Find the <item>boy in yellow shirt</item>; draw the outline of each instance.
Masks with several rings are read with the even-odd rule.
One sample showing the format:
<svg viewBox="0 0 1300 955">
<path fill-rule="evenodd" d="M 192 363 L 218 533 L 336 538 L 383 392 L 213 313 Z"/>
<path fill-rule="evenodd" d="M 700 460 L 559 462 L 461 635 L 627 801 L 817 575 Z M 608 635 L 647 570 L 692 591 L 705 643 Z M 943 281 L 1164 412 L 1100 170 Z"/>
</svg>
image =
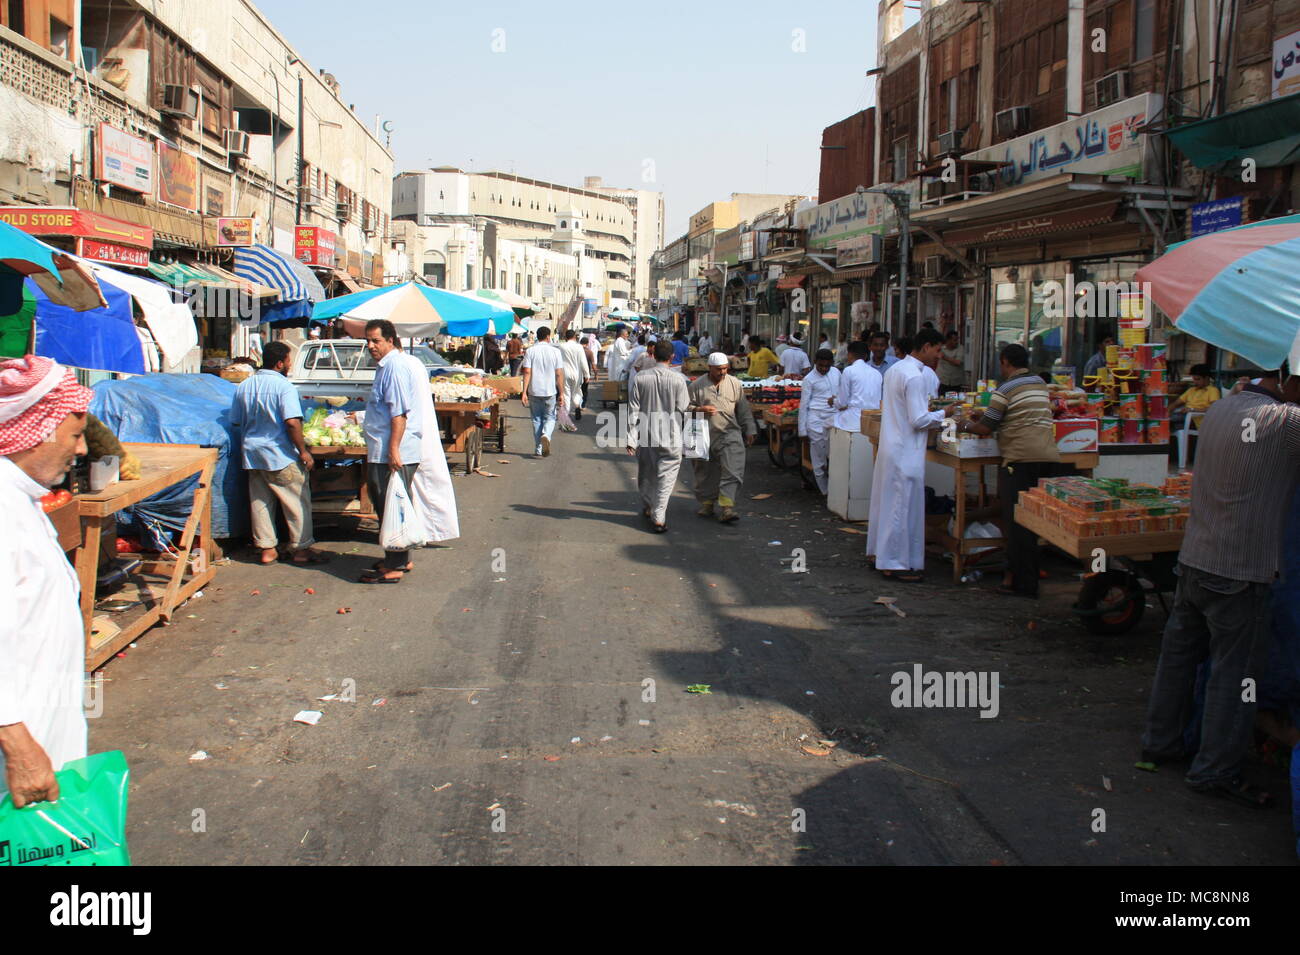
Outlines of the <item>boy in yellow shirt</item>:
<svg viewBox="0 0 1300 955">
<path fill-rule="evenodd" d="M 1169 405 L 1171 416 L 1182 418 L 1188 413 L 1204 413 L 1212 403 L 1220 399 L 1221 395 L 1219 389 L 1211 383 L 1211 368 L 1205 364 L 1198 364 L 1190 369 L 1193 382 L 1193 386 L 1185 391 Z"/>
</svg>

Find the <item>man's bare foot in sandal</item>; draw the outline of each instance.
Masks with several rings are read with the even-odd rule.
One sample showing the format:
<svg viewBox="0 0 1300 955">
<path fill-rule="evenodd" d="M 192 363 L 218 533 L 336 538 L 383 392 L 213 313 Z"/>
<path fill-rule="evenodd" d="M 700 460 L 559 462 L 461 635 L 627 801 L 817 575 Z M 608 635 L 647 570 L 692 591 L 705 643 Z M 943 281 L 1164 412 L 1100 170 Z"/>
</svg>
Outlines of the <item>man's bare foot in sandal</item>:
<svg viewBox="0 0 1300 955">
<path fill-rule="evenodd" d="M 260 548 L 259 563 L 263 565 L 268 565 L 276 563 L 280 558 L 279 551 L 274 547 L 269 548 Z"/>
<path fill-rule="evenodd" d="M 312 564 L 319 564 L 328 563 L 330 559 L 330 555 L 312 548 L 304 548 L 293 553 L 290 559 L 292 563 L 301 565 Z"/>
</svg>

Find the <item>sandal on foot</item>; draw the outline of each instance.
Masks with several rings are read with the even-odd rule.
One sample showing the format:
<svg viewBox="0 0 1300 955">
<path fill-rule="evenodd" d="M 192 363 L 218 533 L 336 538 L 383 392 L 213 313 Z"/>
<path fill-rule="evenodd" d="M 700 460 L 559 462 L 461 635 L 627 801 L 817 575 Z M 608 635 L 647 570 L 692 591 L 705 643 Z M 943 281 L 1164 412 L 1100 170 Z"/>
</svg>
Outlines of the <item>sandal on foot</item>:
<svg viewBox="0 0 1300 955">
<path fill-rule="evenodd" d="M 321 564 L 328 563 L 331 559 L 330 555 L 314 550 L 309 550 L 305 558 L 300 560 L 296 554 L 289 554 L 280 559 L 296 565 Z"/>
<path fill-rule="evenodd" d="M 380 561 L 373 564 L 362 573 L 368 576 L 391 572 L 399 572 L 405 574 L 413 573 L 413 562 L 408 562 L 406 566 L 401 568 L 389 568 Z"/>
<path fill-rule="evenodd" d="M 879 573 L 887 579 L 900 582 L 909 583 L 923 582 L 925 579 L 924 574 L 912 571 L 900 571 L 880 570 Z"/>
<path fill-rule="evenodd" d="M 392 578 L 376 574 L 377 575 L 364 575 L 359 578 L 359 582 L 366 585 L 389 584 L 398 584 L 402 582 L 402 576 Z"/>
</svg>

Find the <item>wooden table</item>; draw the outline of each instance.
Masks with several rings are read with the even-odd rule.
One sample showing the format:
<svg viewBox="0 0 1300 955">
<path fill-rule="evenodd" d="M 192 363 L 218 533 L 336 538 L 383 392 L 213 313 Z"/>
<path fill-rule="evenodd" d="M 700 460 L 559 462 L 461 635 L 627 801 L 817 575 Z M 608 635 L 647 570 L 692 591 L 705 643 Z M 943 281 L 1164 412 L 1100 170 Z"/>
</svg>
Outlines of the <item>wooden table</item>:
<svg viewBox="0 0 1300 955">
<path fill-rule="evenodd" d="M 984 548 L 1001 549 L 1005 547 L 1005 537 L 991 538 L 967 538 L 965 534 L 970 520 L 995 515 L 990 505 L 985 468 L 1002 466 L 1001 456 L 964 458 L 929 448 L 926 453 L 927 462 L 950 467 L 955 471 L 954 478 L 955 494 L 954 533 L 947 532 L 946 525 L 931 530 L 930 537 L 953 554 L 953 582 L 960 582 L 969 558 L 978 549 L 981 555 L 987 553 Z M 1060 463 L 1071 465 L 1079 472 L 1089 474 L 1097 465 L 1099 456 L 1097 452 L 1061 454 Z M 966 490 L 966 474 L 975 473 L 979 476 L 978 504 L 974 513 L 968 510 Z"/>
<path fill-rule="evenodd" d="M 95 669 L 158 622 L 169 623 L 176 608 L 214 578 L 215 547 L 211 535 L 211 491 L 218 450 L 191 445 L 124 443 L 123 448 L 140 459 L 141 479 L 117 482 L 100 491 L 75 497 L 84 535 L 75 560 L 81 591 L 81 609 L 86 632 L 86 671 Z M 177 548 L 178 557 L 145 561 L 139 570 L 141 574 L 166 578 L 162 595 L 143 599 L 144 613 L 126 618 L 119 632 L 93 647 L 91 634 L 103 523 L 116 513 L 197 474 L 192 507 Z M 191 559 L 196 532 L 201 557 Z"/>
<path fill-rule="evenodd" d="M 798 425 L 798 418 L 787 418 L 761 405 L 760 418 L 766 426 L 768 441 L 768 451 L 770 459 L 775 466 L 786 470 L 792 465 L 786 461 L 783 452 L 783 446 L 790 435 L 797 433 Z"/>
<path fill-rule="evenodd" d="M 505 419 L 500 415 L 500 399 L 498 395 L 481 402 L 435 402 L 435 409 L 440 419 L 440 426 L 445 427 L 448 437 L 443 443 L 447 455 L 464 452 L 466 472 L 471 474 L 480 467 L 483 447 L 483 429 L 478 426 L 478 413 L 490 409 L 491 419 L 490 428 L 498 433 L 499 441 L 498 450 L 504 450 Z"/>
</svg>

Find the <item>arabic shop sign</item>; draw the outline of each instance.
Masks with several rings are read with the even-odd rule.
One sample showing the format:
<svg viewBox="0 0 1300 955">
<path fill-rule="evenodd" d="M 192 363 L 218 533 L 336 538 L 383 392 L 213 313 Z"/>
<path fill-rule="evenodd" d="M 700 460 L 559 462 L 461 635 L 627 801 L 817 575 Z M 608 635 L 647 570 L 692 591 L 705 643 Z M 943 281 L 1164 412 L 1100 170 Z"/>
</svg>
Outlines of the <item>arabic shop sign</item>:
<svg viewBox="0 0 1300 955">
<path fill-rule="evenodd" d="M 1191 237 L 1215 232 L 1242 225 L 1242 197 L 1238 196 L 1230 198 L 1194 204 L 1190 210 L 1191 220 Z"/>
<path fill-rule="evenodd" d="M 1065 173 L 1142 177 L 1149 152 L 1148 136 L 1138 131 L 1160 108 L 1163 98 L 1157 94 L 1144 93 L 1054 126 L 965 155 L 963 159 L 999 162 L 1006 164 L 995 173 L 1004 185 L 1018 185 Z"/>
<path fill-rule="evenodd" d="M 1273 49 L 1272 70 L 1272 89 L 1271 98 L 1276 98 L 1294 93 L 1300 92 L 1300 30 L 1275 40 Z"/>
<path fill-rule="evenodd" d="M 943 237 L 946 243 L 959 246 L 1011 242 L 1047 234 L 1067 231 L 1090 225 L 1112 221 L 1118 208 L 1118 199 L 1106 201 L 1040 215 L 966 228 L 945 230 Z"/>
<path fill-rule="evenodd" d="M 837 268 L 876 263 L 880 261 L 880 244 L 883 240 L 878 235 L 866 234 L 840 241 L 836 246 L 837 257 L 836 262 Z"/>
<path fill-rule="evenodd" d="M 865 192 L 851 194 L 796 213 L 796 227 L 807 230 L 807 247 L 821 249 L 834 246 L 844 239 L 867 234 L 892 234 L 898 231 L 897 215 L 892 201 L 881 193 Z M 914 179 L 890 188 L 897 188 L 909 193 L 914 207 L 919 202 L 919 179 Z"/>
</svg>

